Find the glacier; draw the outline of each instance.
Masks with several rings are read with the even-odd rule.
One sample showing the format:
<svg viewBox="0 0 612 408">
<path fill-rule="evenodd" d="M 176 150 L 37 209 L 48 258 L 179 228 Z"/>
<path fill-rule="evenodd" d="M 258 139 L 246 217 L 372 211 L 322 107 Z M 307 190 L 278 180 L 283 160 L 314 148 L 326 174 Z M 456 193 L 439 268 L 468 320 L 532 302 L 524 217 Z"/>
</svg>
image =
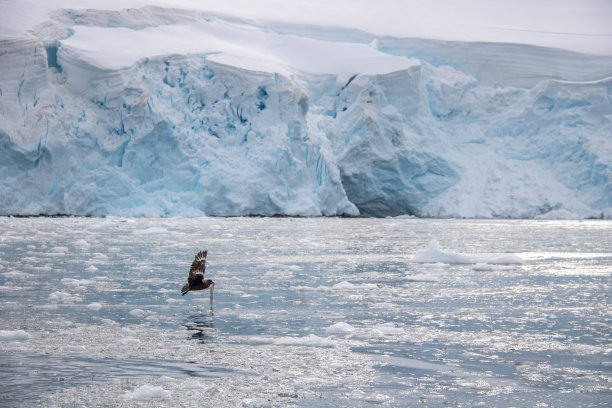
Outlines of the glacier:
<svg viewBox="0 0 612 408">
<path fill-rule="evenodd" d="M 575 50 L 516 43 L 460 41 L 383 35 L 349 27 L 266 21 L 206 11 L 149 6 L 116 10 L 57 8 L 23 33 L 3 32 L 0 42 L 0 208 L 1 215 L 188 216 L 296 215 L 301 216 L 379 216 L 545 218 L 560 214 L 565 218 L 612 218 L 612 54 L 580 53 Z"/>
</svg>

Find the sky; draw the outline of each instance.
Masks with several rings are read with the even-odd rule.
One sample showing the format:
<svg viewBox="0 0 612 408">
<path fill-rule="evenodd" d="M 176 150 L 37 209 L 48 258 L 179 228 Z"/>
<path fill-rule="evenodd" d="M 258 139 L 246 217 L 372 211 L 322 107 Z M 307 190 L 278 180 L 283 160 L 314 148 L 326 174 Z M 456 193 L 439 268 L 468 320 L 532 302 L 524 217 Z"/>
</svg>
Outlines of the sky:
<svg viewBox="0 0 612 408">
<path fill-rule="evenodd" d="M 380 36 L 384 35 L 458 41 L 476 41 L 518 43 L 561 48 L 579 52 L 612 56 L 612 0 L 520 0 L 506 1 L 484 0 L 260 0 L 256 2 L 249 0 L 70 0 L 0 0 L 0 35 L 6 37 L 22 35 L 37 24 L 46 20 L 51 11 L 62 8 L 87 8 L 116 9 L 142 7 L 149 5 L 174 8 L 184 8 L 226 14 L 260 23 L 271 22 L 328 26 L 358 29 Z"/>
</svg>

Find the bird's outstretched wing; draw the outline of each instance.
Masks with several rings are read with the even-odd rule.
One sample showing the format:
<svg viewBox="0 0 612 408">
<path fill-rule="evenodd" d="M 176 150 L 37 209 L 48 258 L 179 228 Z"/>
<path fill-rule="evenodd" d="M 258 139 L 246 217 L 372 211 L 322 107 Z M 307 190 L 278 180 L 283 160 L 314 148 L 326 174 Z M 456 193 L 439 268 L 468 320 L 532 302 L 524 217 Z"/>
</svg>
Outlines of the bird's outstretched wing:
<svg viewBox="0 0 612 408">
<path fill-rule="evenodd" d="M 193 279 L 202 279 L 205 272 L 205 265 L 206 261 L 207 251 L 199 251 L 195 256 L 195 258 L 191 265 L 188 278 L 188 281 L 191 281 Z"/>
</svg>

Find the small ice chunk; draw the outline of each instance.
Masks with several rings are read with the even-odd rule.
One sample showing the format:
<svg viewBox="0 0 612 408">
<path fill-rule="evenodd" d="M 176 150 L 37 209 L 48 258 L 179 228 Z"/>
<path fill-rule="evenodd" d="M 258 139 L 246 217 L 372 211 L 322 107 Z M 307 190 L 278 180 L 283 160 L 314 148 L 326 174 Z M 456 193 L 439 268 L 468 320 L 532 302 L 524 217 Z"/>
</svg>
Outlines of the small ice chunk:
<svg viewBox="0 0 612 408">
<path fill-rule="evenodd" d="M 112 319 L 104 318 L 105 319 L 101 319 L 102 324 L 109 326 L 115 326 L 120 324 L 113 320 Z"/>
<path fill-rule="evenodd" d="M 8 271 L 10 272 L 5 272 L 1 274 L 5 277 L 5 278 L 22 280 L 29 279 L 29 275 L 18 271 Z"/>
<path fill-rule="evenodd" d="M 98 311 L 102 308 L 102 304 L 101 304 L 97 302 L 92 302 L 85 307 L 88 309 L 94 311 Z"/>
<path fill-rule="evenodd" d="M 22 330 L 0 330 L 0 340 L 1 342 L 24 341 L 29 339 L 30 335 L 26 332 Z"/>
<path fill-rule="evenodd" d="M 187 389 L 195 390 L 196 389 L 200 389 L 202 388 L 202 384 L 197 381 L 193 380 L 194 381 L 189 381 L 184 384 L 184 388 Z"/>
<path fill-rule="evenodd" d="M 272 344 L 274 343 L 274 339 L 270 337 L 264 336 L 251 336 L 246 339 L 246 343 L 250 345 L 265 345 Z"/>
<path fill-rule="evenodd" d="M 503 264 L 521 264 L 525 261 L 519 257 L 513 254 L 465 254 L 449 252 L 441 250 L 439 242 L 435 239 L 430 241 L 426 249 L 417 251 L 412 260 L 413 262 L 422 263 L 433 263 L 438 262 L 450 264 L 473 264 L 480 263 Z"/>
<path fill-rule="evenodd" d="M 377 337 L 381 337 L 395 335 L 400 335 L 404 333 L 404 329 L 396 327 L 393 323 L 384 323 L 384 324 L 376 326 L 372 329 L 372 334 Z"/>
<path fill-rule="evenodd" d="M 325 329 L 327 335 L 338 335 L 345 336 L 353 334 L 354 330 L 354 329 L 350 324 L 343 322 L 339 322 Z"/>
<path fill-rule="evenodd" d="M 136 338 L 127 336 L 129 337 L 127 337 L 121 338 L 117 340 L 118 343 L 122 345 L 127 345 L 127 346 L 131 345 L 135 345 L 140 343 L 140 340 Z"/>
<path fill-rule="evenodd" d="M 104 254 L 100 253 L 95 253 L 93 256 L 92 260 L 102 263 L 106 262 L 108 260 L 108 256 Z"/>
<path fill-rule="evenodd" d="M 413 275 L 409 275 L 404 278 L 405 281 L 414 282 L 438 282 L 439 278 L 436 276 L 432 274 L 415 274 Z"/>
<path fill-rule="evenodd" d="M 72 244 L 76 247 L 82 249 L 86 249 L 90 247 L 91 246 L 88 242 L 83 239 L 81 239 L 76 241 Z"/>
<path fill-rule="evenodd" d="M 91 228 L 100 229 L 98 228 L 114 227 L 118 225 L 114 222 L 110 220 L 106 220 L 92 225 Z"/>
<path fill-rule="evenodd" d="M 132 316 L 137 317 L 141 317 L 148 313 L 143 310 L 137 308 L 132 310 L 128 313 Z"/>
<path fill-rule="evenodd" d="M 166 399 L 170 397 L 171 393 L 158 386 L 144 385 L 136 389 L 127 395 L 131 398 L 137 400 L 158 399 Z"/>
<path fill-rule="evenodd" d="M 49 300 L 57 302 L 62 302 L 66 303 L 75 301 L 79 299 L 79 296 L 70 294 L 65 292 L 57 291 L 52 293 L 49 296 Z"/>
<path fill-rule="evenodd" d="M 87 270 L 85 271 L 91 272 L 93 273 L 97 271 L 99 269 L 96 266 L 92 265 L 91 265 L 85 269 Z"/>
</svg>

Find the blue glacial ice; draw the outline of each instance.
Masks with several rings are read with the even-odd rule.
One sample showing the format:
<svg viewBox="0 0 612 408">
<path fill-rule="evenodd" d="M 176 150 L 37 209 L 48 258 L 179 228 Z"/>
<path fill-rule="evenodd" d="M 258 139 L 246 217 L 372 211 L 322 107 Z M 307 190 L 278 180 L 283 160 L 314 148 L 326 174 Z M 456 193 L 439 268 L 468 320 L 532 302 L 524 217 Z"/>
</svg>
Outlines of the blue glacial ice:
<svg viewBox="0 0 612 408">
<path fill-rule="evenodd" d="M 357 30 L 266 24 L 158 8 L 143 8 L 121 12 L 60 10 L 25 36 L 5 39 L 0 44 L 0 213 L 142 216 L 257 215 L 345 215 L 390 216 L 409 214 L 427 217 L 531 217 L 560 214 L 565 218 L 612 217 L 612 57 L 518 44 L 479 44 L 376 36 Z"/>
</svg>

